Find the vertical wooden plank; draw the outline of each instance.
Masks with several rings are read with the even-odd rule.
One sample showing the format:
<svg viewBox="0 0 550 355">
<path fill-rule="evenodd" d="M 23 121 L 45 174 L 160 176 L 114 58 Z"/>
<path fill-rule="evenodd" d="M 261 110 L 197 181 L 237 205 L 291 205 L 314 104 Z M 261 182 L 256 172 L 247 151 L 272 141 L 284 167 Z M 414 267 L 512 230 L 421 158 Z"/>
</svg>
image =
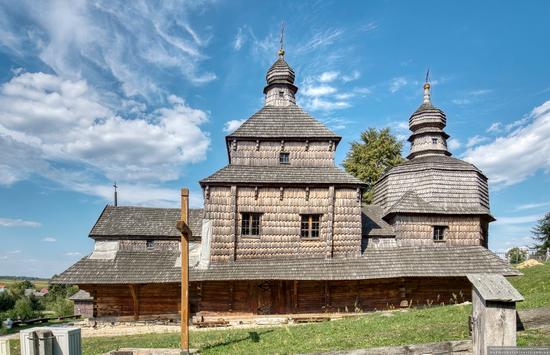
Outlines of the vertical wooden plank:
<svg viewBox="0 0 550 355">
<path fill-rule="evenodd" d="M 237 192 L 237 186 L 233 185 L 231 188 L 231 204 L 233 223 L 233 229 L 232 233 L 233 241 L 233 261 L 237 260 L 238 237 L 238 225 L 239 217 L 238 219 L 237 197 L 238 199 Z"/>
<path fill-rule="evenodd" d="M 181 328 L 181 348 L 182 352 L 189 353 L 189 348 L 189 287 L 188 283 L 189 279 L 189 271 L 188 267 L 189 263 L 189 236 L 187 232 L 182 229 L 181 238 L 181 316 L 180 320 Z M 181 188 L 181 222 L 186 225 L 188 224 L 189 204 L 189 190 L 186 188 Z"/>
<path fill-rule="evenodd" d="M 327 228 L 326 249 L 326 257 L 333 257 L 334 251 L 334 244 L 333 240 L 334 234 L 334 215 L 335 193 L 335 187 L 330 185 L 329 190 L 329 202 L 327 218 L 328 218 Z"/>
<path fill-rule="evenodd" d="M 299 281 L 295 280 L 293 286 L 293 295 L 294 301 L 293 306 L 294 304 L 294 310 L 292 311 L 297 312 L 298 310 L 298 282 Z"/>
<path fill-rule="evenodd" d="M 138 296 L 139 290 L 139 285 L 129 284 L 130 291 L 132 298 L 133 304 L 134 320 L 138 320 L 139 318 L 139 294 Z"/>
</svg>

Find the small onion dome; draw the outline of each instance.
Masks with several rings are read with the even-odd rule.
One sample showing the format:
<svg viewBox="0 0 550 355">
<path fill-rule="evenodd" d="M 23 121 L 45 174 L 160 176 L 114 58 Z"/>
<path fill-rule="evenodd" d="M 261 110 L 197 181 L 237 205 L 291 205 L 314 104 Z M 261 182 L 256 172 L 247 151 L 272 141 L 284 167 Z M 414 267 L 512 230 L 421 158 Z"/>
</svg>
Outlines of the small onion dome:
<svg viewBox="0 0 550 355">
<path fill-rule="evenodd" d="M 284 51 L 279 51 L 279 57 L 272 66 L 271 66 L 266 75 L 266 79 L 267 85 L 264 89 L 265 94 L 272 87 L 276 85 L 280 85 L 287 86 L 291 89 L 293 93 L 296 93 L 298 89 L 294 84 L 295 78 L 295 72 L 284 59 Z"/>
</svg>

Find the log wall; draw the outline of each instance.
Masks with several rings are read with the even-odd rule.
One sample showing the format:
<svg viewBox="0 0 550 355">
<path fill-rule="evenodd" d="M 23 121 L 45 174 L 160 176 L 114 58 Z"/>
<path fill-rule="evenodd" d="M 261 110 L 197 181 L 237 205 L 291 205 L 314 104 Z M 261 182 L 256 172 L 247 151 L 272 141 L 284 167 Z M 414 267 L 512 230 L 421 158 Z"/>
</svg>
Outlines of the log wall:
<svg viewBox="0 0 550 355">
<path fill-rule="evenodd" d="M 334 152 L 335 144 L 328 141 L 313 141 L 308 143 L 295 141 L 282 142 L 280 141 L 241 141 L 239 140 L 234 148 L 230 147 L 230 154 L 231 164 L 238 165 L 267 166 L 280 166 L 279 155 L 282 151 L 289 153 L 290 163 L 291 166 L 305 167 L 321 167 L 334 166 Z"/>
<path fill-rule="evenodd" d="M 471 286 L 466 278 L 456 277 L 447 278 L 398 278 L 374 280 L 339 281 L 298 281 L 286 280 L 193 282 L 190 287 L 191 313 L 199 313 L 205 315 L 236 315 L 338 312 L 346 313 L 393 309 L 403 307 L 421 307 L 435 305 L 460 303 L 471 300 Z M 177 315 L 179 308 L 180 290 L 178 284 L 138 285 L 138 318 L 155 315 Z M 83 289 L 89 291 L 95 298 L 95 314 L 99 317 L 113 316 L 119 317 L 136 315 L 129 285 L 79 285 Z"/>
<path fill-rule="evenodd" d="M 298 257 L 305 255 L 312 257 L 358 255 L 361 250 L 361 208 L 356 189 L 327 187 L 319 188 L 285 188 L 281 191 L 280 187 L 222 187 L 212 186 L 209 190 L 209 197 L 205 201 L 205 217 L 213 222 L 211 249 L 211 261 L 215 263 L 241 259 Z M 307 240 L 300 238 L 301 214 L 321 214 L 320 233 L 319 238 Z M 241 234 L 242 214 L 247 212 L 261 213 L 260 230 L 260 237 L 245 236 Z"/>
<path fill-rule="evenodd" d="M 482 219 L 478 216 L 449 216 L 445 215 L 435 216 L 407 215 L 399 215 L 393 219 L 392 224 L 394 228 L 398 245 L 403 246 L 452 246 L 483 245 L 483 240 Z M 437 242 L 433 241 L 433 226 L 447 226 L 444 242 Z"/>
</svg>

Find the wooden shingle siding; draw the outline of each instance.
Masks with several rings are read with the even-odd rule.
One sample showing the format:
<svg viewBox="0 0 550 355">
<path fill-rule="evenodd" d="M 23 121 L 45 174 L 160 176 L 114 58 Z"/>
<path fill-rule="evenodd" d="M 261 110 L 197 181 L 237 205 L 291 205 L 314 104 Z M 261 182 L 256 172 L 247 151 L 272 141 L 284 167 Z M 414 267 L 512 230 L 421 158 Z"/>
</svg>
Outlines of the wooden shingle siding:
<svg viewBox="0 0 550 355">
<path fill-rule="evenodd" d="M 262 166 L 280 166 L 279 153 L 284 152 L 289 153 L 289 165 L 297 167 L 329 167 L 334 166 L 333 151 L 329 149 L 329 140 L 324 141 L 314 141 L 307 144 L 303 141 L 289 141 L 284 143 L 284 149 L 281 149 L 281 141 L 259 141 L 259 144 L 255 141 L 239 141 L 236 150 L 230 150 L 230 154 L 231 164 L 239 165 Z"/>
<path fill-rule="evenodd" d="M 232 256 L 234 246 L 233 241 L 234 224 L 232 207 L 231 192 L 231 187 L 214 187 L 210 189 L 210 195 L 209 199 L 205 201 L 205 207 L 204 212 L 205 218 L 212 221 L 211 257 L 211 262 L 222 262 L 230 260 Z"/>
<path fill-rule="evenodd" d="M 408 215 L 400 215 L 395 217 L 393 226 L 396 234 L 396 238 L 399 246 L 429 246 L 440 245 L 453 246 L 482 245 L 481 222 L 479 216 L 430 216 Z M 433 241 L 433 226 L 438 226 L 440 225 L 447 226 L 444 237 L 444 243 L 438 243 Z"/>
</svg>

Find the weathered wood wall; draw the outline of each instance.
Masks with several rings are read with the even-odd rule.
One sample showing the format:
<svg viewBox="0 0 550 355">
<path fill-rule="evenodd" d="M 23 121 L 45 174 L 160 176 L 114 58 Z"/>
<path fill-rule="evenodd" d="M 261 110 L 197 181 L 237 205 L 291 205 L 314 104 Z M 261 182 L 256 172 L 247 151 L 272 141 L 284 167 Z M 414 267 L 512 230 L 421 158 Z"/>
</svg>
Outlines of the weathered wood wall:
<svg viewBox="0 0 550 355">
<path fill-rule="evenodd" d="M 304 141 L 286 141 L 283 143 L 280 141 L 238 141 L 235 149 L 230 148 L 231 164 L 238 165 L 267 166 L 280 166 L 279 155 L 282 152 L 289 152 L 290 166 L 305 167 L 321 167 L 334 166 L 334 144 L 327 141 L 314 141 L 307 143 Z"/>
<path fill-rule="evenodd" d="M 423 306 L 458 303 L 471 300 L 471 287 L 466 278 L 395 278 L 391 279 L 348 281 L 283 281 L 277 280 L 255 281 L 237 281 L 193 282 L 190 288 L 191 312 L 208 315 L 215 314 L 230 314 L 235 315 L 337 312 L 355 312 L 392 309 L 404 306 Z M 137 286 L 139 317 L 155 315 L 173 315 L 178 313 L 180 288 L 178 284 L 150 284 Z M 111 316 L 135 316 L 134 302 L 128 285 L 80 285 L 95 297 L 96 316 L 100 317 Z"/>
<path fill-rule="evenodd" d="M 149 250 L 172 251 L 179 251 L 179 240 L 159 240 L 153 237 L 149 238 L 154 241 L 153 247 L 147 247 L 147 239 L 121 239 L 119 243 L 119 250 L 124 251 L 145 251 Z"/>
<path fill-rule="evenodd" d="M 432 216 L 410 215 L 399 215 L 393 219 L 392 223 L 396 234 L 396 239 L 399 246 L 453 246 L 482 245 L 483 241 L 482 220 L 481 216 L 452 216 L 448 215 Z M 444 242 L 437 242 L 433 241 L 433 226 L 447 226 Z"/>
<path fill-rule="evenodd" d="M 211 249 L 211 261 L 215 263 L 238 259 L 299 257 L 304 255 L 321 257 L 332 256 L 357 255 L 361 249 L 361 206 L 356 189 L 327 187 L 319 188 L 291 187 L 282 190 L 278 187 L 222 187 L 212 186 L 209 190 L 209 196 L 205 201 L 205 218 L 213 221 Z M 300 235 L 301 214 L 321 214 L 320 236 L 316 239 L 303 240 Z M 262 213 L 259 238 L 241 235 L 241 213 L 249 212 Z"/>
</svg>

